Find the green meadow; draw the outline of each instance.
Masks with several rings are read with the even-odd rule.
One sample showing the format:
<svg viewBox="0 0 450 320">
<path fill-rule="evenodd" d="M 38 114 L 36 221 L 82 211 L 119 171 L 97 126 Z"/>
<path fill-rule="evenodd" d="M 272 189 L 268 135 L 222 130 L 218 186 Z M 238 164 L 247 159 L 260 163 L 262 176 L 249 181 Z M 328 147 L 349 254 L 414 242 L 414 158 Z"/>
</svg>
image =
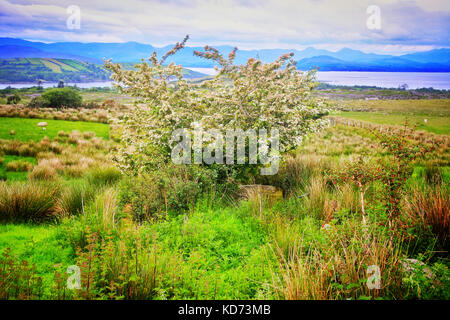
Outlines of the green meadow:
<svg viewBox="0 0 450 320">
<path fill-rule="evenodd" d="M 91 131 L 95 132 L 96 136 L 101 137 L 105 139 L 109 139 L 109 127 L 107 124 L 91 122 L 55 120 L 39 119 L 15 118 L 10 118 L 4 117 L 0 119 L 0 139 L 16 139 L 22 141 L 27 141 L 31 140 L 35 141 L 39 141 L 46 136 L 50 138 L 53 138 L 57 136 L 58 132 L 62 131 L 70 133 L 74 130 L 77 130 L 81 132 Z M 36 125 L 41 122 L 47 122 L 46 130 Z M 15 134 L 11 135 L 11 131 L 15 131 Z"/>
</svg>

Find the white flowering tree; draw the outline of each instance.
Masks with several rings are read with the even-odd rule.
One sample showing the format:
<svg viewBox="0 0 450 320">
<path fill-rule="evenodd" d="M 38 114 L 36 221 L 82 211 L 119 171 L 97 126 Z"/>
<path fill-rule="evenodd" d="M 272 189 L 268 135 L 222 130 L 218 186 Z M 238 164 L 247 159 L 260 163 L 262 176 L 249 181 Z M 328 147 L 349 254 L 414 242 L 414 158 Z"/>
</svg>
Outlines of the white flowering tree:
<svg viewBox="0 0 450 320">
<path fill-rule="evenodd" d="M 217 65 L 217 74 L 213 79 L 197 84 L 184 80 L 182 66 L 173 64 L 164 65 L 165 60 L 185 46 L 188 36 L 158 60 L 156 53 L 152 54 L 148 61 L 144 60 L 135 66 L 135 70 L 124 70 L 121 65 L 110 60 L 105 62 L 105 66 L 112 71 L 112 77 L 119 91 L 140 98 L 140 103 L 122 119 L 124 131 L 122 137 L 123 144 L 117 159 L 123 169 L 137 172 L 158 167 L 170 160 L 171 134 L 175 129 L 185 128 L 192 131 L 195 126 L 201 126 L 203 130 L 214 129 L 222 131 L 237 129 L 264 129 L 268 131 L 274 128 L 278 130 L 280 151 L 287 151 L 299 145 L 306 134 L 322 127 L 326 122 L 322 117 L 327 114 L 327 103 L 311 96 L 312 91 L 315 86 L 314 72 L 299 72 L 296 68 L 292 53 L 284 55 L 271 63 L 263 63 L 259 60 L 251 58 L 245 65 L 237 65 L 233 63 L 236 53 L 237 47 L 225 58 L 214 48 L 207 46 L 203 52 L 194 52 L 197 56 L 214 61 Z"/>
</svg>

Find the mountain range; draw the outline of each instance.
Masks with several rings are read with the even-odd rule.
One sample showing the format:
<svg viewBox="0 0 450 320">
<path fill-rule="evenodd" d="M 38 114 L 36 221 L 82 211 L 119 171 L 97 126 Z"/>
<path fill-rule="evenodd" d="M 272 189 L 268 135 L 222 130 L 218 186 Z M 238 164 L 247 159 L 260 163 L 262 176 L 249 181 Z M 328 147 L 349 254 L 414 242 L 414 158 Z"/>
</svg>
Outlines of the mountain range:
<svg viewBox="0 0 450 320">
<path fill-rule="evenodd" d="M 320 71 L 378 71 L 401 72 L 450 72 L 450 49 L 439 49 L 396 56 L 390 55 L 368 53 L 347 48 L 342 49 L 336 52 L 309 47 L 303 50 L 272 49 L 252 50 L 238 50 L 235 60 L 237 64 L 242 64 L 252 57 L 258 58 L 265 62 L 273 61 L 283 54 L 293 52 L 299 70 L 308 70 L 318 67 Z M 136 42 L 116 43 L 95 43 L 65 42 L 45 43 L 13 38 L 0 38 L 0 59 L 23 58 L 41 58 L 70 59 L 97 64 L 102 64 L 104 58 L 111 58 L 116 62 L 124 62 L 133 63 L 150 56 L 153 51 L 157 51 L 159 58 L 174 46 L 157 47 Z M 203 47 L 187 47 L 168 58 L 167 62 L 174 62 L 185 67 L 213 67 L 214 65 L 211 61 L 199 58 L 192 53 L 196 50 L 203 50 Z M 234 48 L 230 46 L 216 46 L 225 56 Z"/>
</svg>

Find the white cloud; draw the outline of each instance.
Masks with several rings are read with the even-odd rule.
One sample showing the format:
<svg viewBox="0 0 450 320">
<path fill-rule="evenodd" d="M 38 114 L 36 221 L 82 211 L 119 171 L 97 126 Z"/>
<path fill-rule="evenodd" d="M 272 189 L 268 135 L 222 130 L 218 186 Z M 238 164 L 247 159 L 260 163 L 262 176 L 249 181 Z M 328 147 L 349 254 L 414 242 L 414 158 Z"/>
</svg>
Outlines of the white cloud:
<svg viewBox="0 0 450 320">
<path fill-rule="evenodd" d="M 338 0 L 199 0 L 183 0 L 157 1 L 132 0 L 122 1 L 62 0 L 58 1 L 40 0 L 38 4 L 30 0 L 12 1 L 0 0 L 0 35 L 32 38 L 38 40 L 71 41 L 137 41 L 162 45 L 179 41 L 186 33 L 191 35 L 191 44 L 224 44 L 237 45 L 242 48 L 266 48 L 272 45 L 289 48 L 312 45 L 317 46 L 341 46 L 367 48 L 383 48 L 402 51 L 406 48 L 444 46 L 450 45 L 450 6 L 448 0 Z M 375 32 L 367 29 L 366 22 L 368 16 L 366 12 L 367 7 L 375 3 L 380 6 L 382 18 L 382 30 Z M 67 30 L 65 23 L 67 18 L 66 7 L 76 4 L 81 8 L 81 30 Z"/>
</svg>

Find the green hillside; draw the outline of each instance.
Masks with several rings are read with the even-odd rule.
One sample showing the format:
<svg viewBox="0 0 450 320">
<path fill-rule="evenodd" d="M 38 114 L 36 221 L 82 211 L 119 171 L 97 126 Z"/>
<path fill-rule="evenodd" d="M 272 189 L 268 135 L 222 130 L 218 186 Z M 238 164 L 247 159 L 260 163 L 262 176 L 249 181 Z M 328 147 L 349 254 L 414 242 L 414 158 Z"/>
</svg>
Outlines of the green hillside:
<svg viewBox="0 0 450 320">
<path fill-rule="evenodd" d="M 103 68 L 103 66 L 76 60 L 68 59 L 36 58 L 16 58 L 12 59 L 0 59 L 0 83 L 31 82 L 36 83 L 39 79 L 47 81 L 56 82 L 60 80 L 67 82 L 85 82 L 109 80 L 109 72 Z M 187 78 L 201 78 L 207 75 L 187 69 L 183 69 L 184 76 Z M 121 63 L 125 69 L 133 69 L 136 63 Z"/>
<path fill-rule="evenodd" d="M 56 81 L 63 80 L 66 82 L 81 82 L 109 80 L 109 73 L 103 67 L 95 64 L 69 59 L 31 58 L 16 58 L 12 59 L 0 59 L 0 82 L 35 82 L 39 79 L 47 81 Z"/>
</svg>

